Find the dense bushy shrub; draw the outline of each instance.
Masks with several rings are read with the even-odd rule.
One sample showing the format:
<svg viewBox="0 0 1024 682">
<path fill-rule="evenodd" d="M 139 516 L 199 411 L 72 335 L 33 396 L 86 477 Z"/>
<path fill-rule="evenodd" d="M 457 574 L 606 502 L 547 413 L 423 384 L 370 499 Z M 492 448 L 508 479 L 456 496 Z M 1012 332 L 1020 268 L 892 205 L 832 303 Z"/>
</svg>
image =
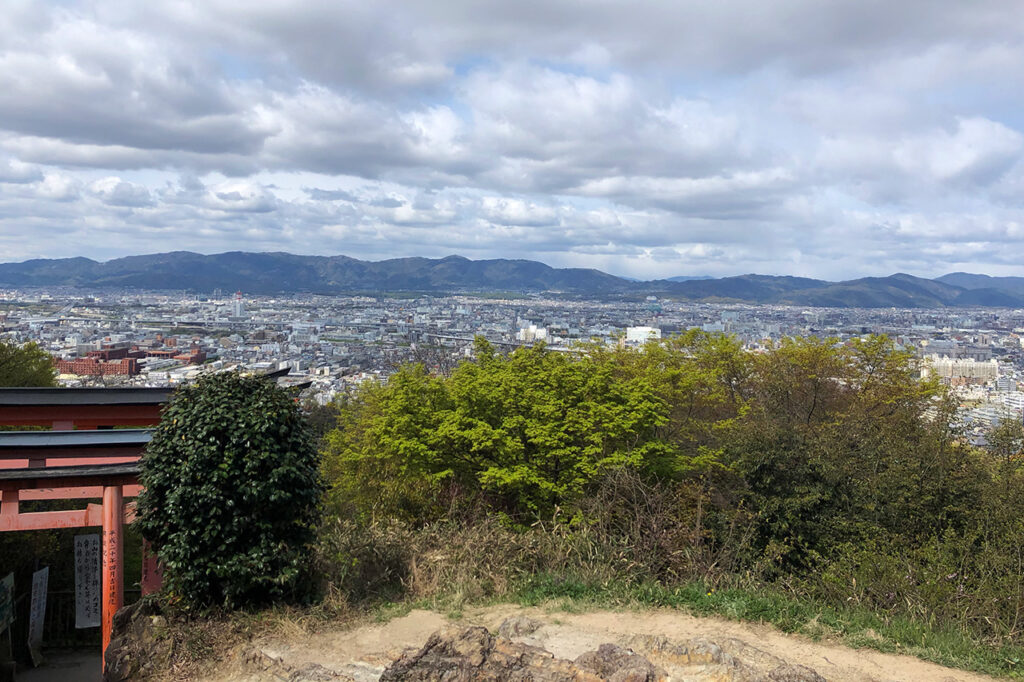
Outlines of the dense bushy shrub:
<svg viewBox="0 0 1024 682">
<path fill-rule="evenodd" d="M 176 390 L 142 459 L 141 481 L 145 488 L 138 501 L 140 528 L 162 561 L 166 588 L 190 605 L 234 607 L 300 597 L 309 586 L 306 571 L 318 519 L 321 490 L 319 459 L 308 429 L 292 397 L 268 379 L 231 373 L 212 374 Z"/>
</svg>

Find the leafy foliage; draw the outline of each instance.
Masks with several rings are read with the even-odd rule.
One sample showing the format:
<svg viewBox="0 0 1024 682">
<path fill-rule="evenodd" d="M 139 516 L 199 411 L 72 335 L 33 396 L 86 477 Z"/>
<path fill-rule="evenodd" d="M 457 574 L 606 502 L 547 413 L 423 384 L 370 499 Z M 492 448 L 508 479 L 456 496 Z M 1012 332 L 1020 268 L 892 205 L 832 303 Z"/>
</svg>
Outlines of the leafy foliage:
<svg viewBox="0 0 1024 682">
<path fill-rule="evenodd" d="M 386 383 L 370 384 L 339 405 L 338 427 L 326 436 L 325 467 L 335 516 L 368 528 L 383 518 L 426 531 L 438 523 L 456 523 L 470 507 L 494 518 L 532 522 L 521 543 L 557 543 L 543 570 L 590 579 L 676 585 L 689 581 L 780 585 L 785 591 L 838 606 L 854 603 L 884 614 L 937 622 L 997 642 L 1024 643 L 1024 527 L 1018 512 L 1024 504 L 1024 426 L 1007 420 L 991 434 L 987 451 L 971 447 L 958 430 L 953 396 L 934 380 L 922 379 L 916 355 L 880 335 L 841 343 L 835 339 L 788 339 L 754 354 L 728 336 L 692 331 L 638 348 L 586 345 L 566 354 L 538 346 L 503 355 L 478 342 L 474 359 L 439 377 L 416 365 L 404 367 Z"/>
<path fill-rule="evenodd" d="M 234 607 L 302 597 L 309 584 L 304 573 L 318 517 L 322 486 L 319 475 L 319 459 L 306 424 L 290 395 L 265 378 L 226 373 L 207 376 L 178 390 L 166 408 L 143 457 L 141 481 L 145 488 L 138 501 L 140 527 L 164 565 L 166 586 L 188 605 Z"/>
<path fill-rule="evenodd" d="M 385 384 L 369 384 L 341 417 L 344 427 L 328 435 L 327 472 L 335 484 L 336 499 L 347 499 L 366 509 L 413 516 L 426 513 L 438 490 L 451 487 L 483 493 L 501 509 L 513 514 L 546 515 L 558 506 L 574 503 L 591 483 L 610 470 L 625 466 L 644 466 L 662 455 L 653 431 L 666 421 L 666 405 L 644 376 L 626 376 L 605 356 L 553 354 L 541 346 L 519 349 L 509 355 L 499 355 L 483 340 L 477 342 L 477 361 L 460 365 L 448 379 L 429 375 L 421 365 L 405 366 Z"/>
<path fill-rule="evenodd" d="M 0 341 L 0 386 L 9 387 L 52 387 L 56 385 L 56 375 L 52 357 L 35 343 L 31 342 L 21 346 L 11 343 Z"/>
</svg>

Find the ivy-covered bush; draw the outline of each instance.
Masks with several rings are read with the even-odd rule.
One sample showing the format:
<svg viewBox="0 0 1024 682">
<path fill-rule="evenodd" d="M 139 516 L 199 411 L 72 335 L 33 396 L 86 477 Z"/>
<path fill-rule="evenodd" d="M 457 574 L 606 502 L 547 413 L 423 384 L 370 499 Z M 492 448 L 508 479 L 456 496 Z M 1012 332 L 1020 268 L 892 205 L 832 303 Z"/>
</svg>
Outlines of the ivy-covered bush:
<svg viewBox="0 0 1024 682">
<path fill-rule="evenodd" d="M 138 523 L 163 564 L 165 589 L 191 607 L 222 606 L 232 608 L 300 598 L 309 593 L 308 569 L 322 491 L 318 455 L 309 430 L 293 398 L 268 379 L 231 373 L 212 374 L 177 390 L 166 408 L 142 459 L 141 481 L 145 488 L 138 501 Z"/>
</svg>

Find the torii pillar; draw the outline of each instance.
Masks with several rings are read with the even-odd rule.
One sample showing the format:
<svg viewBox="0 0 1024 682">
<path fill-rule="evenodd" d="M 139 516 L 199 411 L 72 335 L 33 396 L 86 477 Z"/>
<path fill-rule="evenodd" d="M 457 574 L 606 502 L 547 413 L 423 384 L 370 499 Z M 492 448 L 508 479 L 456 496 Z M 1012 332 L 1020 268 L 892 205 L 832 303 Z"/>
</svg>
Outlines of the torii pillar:
<svg viewBox="0 0 1024 682">
<path fill-rule="evenodd" d="M 111 640 L 114 615 L 123 605 L 123 531 L 124 517 L 122 489 L 120 485 L 104 486 L 102 501 L 102 605 L 101 620 L 103 663 L 104 669 L 106 652 Z"/>
</svg>

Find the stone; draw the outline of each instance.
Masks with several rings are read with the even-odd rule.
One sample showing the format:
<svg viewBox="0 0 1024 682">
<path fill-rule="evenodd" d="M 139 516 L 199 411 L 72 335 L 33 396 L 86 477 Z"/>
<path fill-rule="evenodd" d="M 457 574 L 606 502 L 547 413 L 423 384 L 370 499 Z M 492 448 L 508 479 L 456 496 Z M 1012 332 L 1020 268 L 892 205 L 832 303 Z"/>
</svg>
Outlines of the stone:
<svg viewBox="0 0 1024 682">
<path fill-rule="evenodd" d="M 104 682 L 118 682 L 143 678 L 155 671 L 165 668 L 171 654 L 172 645 L 166 634 L 166 620 L 159 614 L 156 606 L 151 600 L 143 599 L 116 612 L 113 618 L 111 640 L 105 656 Z"/>
<path fill-rule="evenodd" d="M 579 668 L 593 673 L 610 682 L 656 682 L 667 679 L 665 672 L 655 666 L 648 660 L 642 656 L 614 644 L 603 644 L 595 651 L 585 653 L 576 658 L 575 663 Z"/>
<path fill-rule="evenodd" d="M 550 653 L 540 648 L 514 642 L 504 637 L 495 637 L 481 626 L 469 627 L 449 627 L 434 633 L 421 649 L 405 654 L 386 669 L 380 678 L 381 682 L 530 682 L 603 682 L 604 678 L 595 673 L 583 669 L 570 661 L 556 658 Z"/>
<path fill-rule="evenodd" d="M 509 618 L 502 622 L 497 631 L 498 636 L 510 639 L 514 639 L 518 637 L 525 637 L 533 634 L 545 624 L 543 622 L 529 617 L 520 615 Z"/>
<path fill-rule="evenodd" d="M 258 673 L 261 679 L 273 680 L 284 682 L 354 682 L 355 678 L 349 675 L 328 669 L 318 663 L 309 663 L 301 667 L 296 667 L 288 664 L 275 652 L 264 649 L 254 648 L 243 653 L 242 658 L 243 667 L 253 672 Z"/>
<path fill-rule="evenodd" d="M 695 638 L 682 643 L 658 636 L 634 636 L 626 642 L 630 648 L 641 653 L 648 660 L 663 667 L 671 674 L 702 679 L 727 680 L 731 682 L 825 682 L 824 678 L 809 667 L 791 664 L 771 654 L 738 639 L 729 638 L 716 642 L 700 638 Z M 701 673 L 695 673 L 695 668 L 701 668 Z"/>
</svg>

